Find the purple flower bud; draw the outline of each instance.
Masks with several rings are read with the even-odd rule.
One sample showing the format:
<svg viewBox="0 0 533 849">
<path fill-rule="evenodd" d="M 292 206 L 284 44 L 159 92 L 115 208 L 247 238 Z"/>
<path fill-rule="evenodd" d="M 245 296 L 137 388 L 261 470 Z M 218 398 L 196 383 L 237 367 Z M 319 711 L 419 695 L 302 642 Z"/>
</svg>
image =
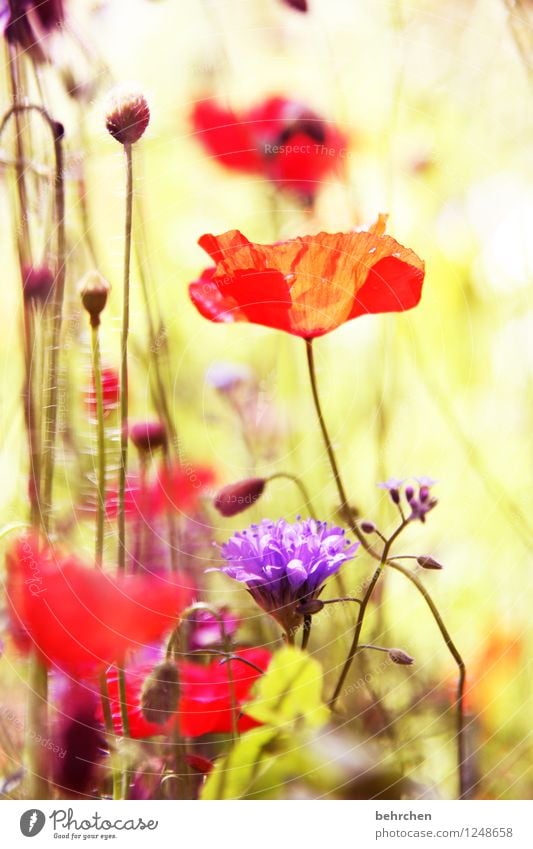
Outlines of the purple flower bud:
<svg viewBox="0 0 533 849">
<path fill-rule="evenodd" d="M 360 527 L 363 532 L 367 534 L 371 534 L 375 532 L 376 531 L 376 527 L 374 523 L 370 521 L 366 521 L 361 522 Z"/>
<path fill-rule="evenodd" d="M 419 493 L 419 497 L 420 501 L 424 503 L 428 501 L 430 494 L 430 490 L 428 486 L 424 485 L 420 487 Z"/>
<path fill-rule="evenodd" d="M 150 452 L 158 448 L 163 447 L 166 443 L 166 432 L 162 423 L 158 421 L 148 421 L 144 422 L 139 422 L 132 425 L 129 430 L 129 436 L 135 447 L 141 452 Z"/>
<path fill-rule="evenodd" d="M 407 486 L 405 489 L 405 496 L 408 502 L 410 503 L 413 501 L 414 497 L 414 488 L 411 486 Z"/>
<path fill-rule="evenodd" d="M 215 498 L 214 503 L 215 508 L 225 517 L 230 517 L 238 514 L 246 510 L 255 503 L 262 494 L 266 485 L 266 481 L 262 478 L 249 478 L 227 486 L 220 490 Z"/>
<path fill-rule="evenodd" d="M 50 298 L 53 290 L 55 277 L 52 269 L 46 265 L 36 266 L 27 265 L 22 268 L 23 282 L 23 293 L 25 301 L 29 302 L 31 301 L 46 304 Z"/>
<path fill-rule="evenodd" d="M 393 663 L 400 665 L 412 665 L 414 662 L 414 658 L 409 655 L 401 649 L 397 648 L 391 648 L 388 652 L 389 656 Z"/>
<path fill-rule="evenodd" d="M 418 565 L 425 569 L 436 570 L 442 570 L 443 566 L 433 558 L 429 556 L 418 556 L 417 561 Z"/>
</svg>

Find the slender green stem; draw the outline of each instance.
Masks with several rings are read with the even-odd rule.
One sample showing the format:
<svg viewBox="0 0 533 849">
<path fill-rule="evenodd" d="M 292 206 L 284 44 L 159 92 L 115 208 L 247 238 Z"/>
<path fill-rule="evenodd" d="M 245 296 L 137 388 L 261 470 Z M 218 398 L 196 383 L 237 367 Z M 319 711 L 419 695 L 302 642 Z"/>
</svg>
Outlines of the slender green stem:
<svg viewBox="0 0 533 849">
<path fill-rule="evenodd" d="M 407 521 L 402 521 L 388 540 L 384 547 L 382 555 L 378 565 L 374 572 L 359 606 L 358 615 L 356 622 L 353 639 L 348 655 L 344 664 L 338 681 L 329 703 L 330 708 L 333 709 L 342 690 L 345 681 L 355 656 L 360 647 L 359 642 L 361 632 L 367 607 L 388 557 L 391 547 L 393 543 L 406 526 Z"/>
<path fill-rule="evenodd" d="M 341 503 L 340 507 L 342 515 L 345 517 L 353 532 L 358 534 L 358 530 L 351 516 L 351 511 L 334 452 L 322 410 L 317 386 L 313 347 L 311 339 L 306 339 L 306 345 L 307 361 L 312 393 L 315 407 L 324 443 L 333 475 Z"/>
<path fill-rule="evenodd" d="M 303 630 L 301 646 L 302 650 L 306 650 L 308 645 L 311 633 L 312 623 L 312 617 L 309 613 L 304 616 Z"/>
<path fill-rule="evenodd" d="M 43 748 L 42 741 L 48 739 L 48 675 L 46 667 L 35 652 L 30 659 L 29 675 L 28 726 L 30 732 L 27 736 L 27 740 L 29 767 L 29 795 L 32 800 L 44 800 L 49 798 L 49 789 L 47 775 L 47 765 Z"/>
<path fill-rule="evenodd" d="M 118 677 L 118 684 L 120 705 L 121 719 L 124 737 L 130 737 L 130 732 L 129 719 L 127 707 L 127 695 L 125 673 L 124 666 L 117 667 Z"/>
<path fill-rule="evenodd" d="M 387 565 L 404 575 L 417 589 L 424 599 L 434 618 L 447 647 L 459 669 L 459 673 L 456 697 L 456 703 L 457 717 L 456 721 L 457 753 L 459 785 L 459 799 L 468 798 L 469 792 L 467 769 L 467 755 L 465 729 L 465 701 L 466 667 L 464 661 L 453 640 L 437 608 L 425 586 L 412 571 L 393 560 L 388 560 Z"/>
<path fill-rule="evenodd" d="M 96 523 L 95 558 L 97 567 L 102 569 L 103 557 L 105 511 L 106 487 L 106 468 L 105 433 L 102 376 L 99 336 L 99 326 L 92 326 L 91 330 L 93 377 L 96 400 L 97 424 L 97 502 Z"/>
<path fill-rule="evenodd" d="M 271 475 L 267 478 L 268 481 L 272 481 L 278 479 L 286 479 L 292 481 L 299 490 L 311 518 L 316 519 L 317 517 L 307 488 L 301 479 L 297 476 L 290 473 L 282 472 L 278 472 Z"/>
<path fill-rule="evenodd" d="M 116 740 L 110 699 L 106 675 L 105 671 L 102 671 L 99 678 L 99 686 L 104 724 L 109 740 L 110 747 L 114 744 Z M 121 774 L 120 769 L 112 768 L 113 788 L 113 799 L 121 799 Z"/>
<path fill-rule="evenodd" d="M 128 345 L 130 301 L 130 277 L 132 230 L 133 186 L 133 170 L 132 147 L 129 143 L 124 146 L 126 162 L 126 198 L 124 255 L 123 298 L 122 333 L 121 340 L 121 375 L 120 398 L 120 458 L 119 481 L 118 536 L 118 567 L 120 571 L 125 571 L 126 559 L 125 495 L 128 455 Z"/>
</svg>

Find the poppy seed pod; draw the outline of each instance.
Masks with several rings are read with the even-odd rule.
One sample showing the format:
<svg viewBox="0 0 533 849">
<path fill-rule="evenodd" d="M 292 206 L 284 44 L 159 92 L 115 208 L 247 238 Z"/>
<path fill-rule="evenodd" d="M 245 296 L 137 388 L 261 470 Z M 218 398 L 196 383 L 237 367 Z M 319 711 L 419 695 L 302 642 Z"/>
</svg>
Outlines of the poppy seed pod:
<svg viewBox="0 0 533 849">
<path fill-rule="evenodd" d="M 166 443 L 166 434 L 165 429 L 162 423 L 157 421 L 141 422 L 136 423 L 130 427 L 129 435 L 135 447 L 141 452 L 150 452 L 158 448 L 163 447 Z"/>
<path fill-rule="evenodd" d="M 100 323 L 100 314 L 105 308 L 110 290 L 110 285 L 104 277 L 96 270 L 90 270 L 82 279 L 80 285 L 80 294 L 83 306 L 90 316 L 90 322 L 92 327 L 98 327 Z"/>
<path fill-rule="evenodd" d="M 172 714 L 176 713 L 180 694 L 178 669 L 175 663 L 170 661 L 166 661 L 156 666 L 145 681 L 141 693 L 141 707 L 144 718 L 148 721 L 160 725 L 164 725 Z"/>
<path fill-rule="evenodd" d="M 388 652 L 390 658 L 393 663 L 400 665 L 412 665 L 414 662 L 414 658 L 409 655 L 401 649 L 395 648 L 391 648 Z"/>
<path fill-rule="evenodd" d="M 262 478 L 249 478 L 227 486 L 220 490 L 215 498 L 214 503 L 215 508 L 225 517 L 231 517 L 243 512 L 256 502 L 263 492 L 266 484 L 266 480 Z"/>
<path fill-rule="evenodd" d="M 116 141 L 123 145 L 131 145 L 137 142 L 143 135 L 150 121 L 150 112 L 147 101 L 141 92 L 119 86 L 110 93 L 109 104 L 106 114 L 106 128 Z"/>
</svg>

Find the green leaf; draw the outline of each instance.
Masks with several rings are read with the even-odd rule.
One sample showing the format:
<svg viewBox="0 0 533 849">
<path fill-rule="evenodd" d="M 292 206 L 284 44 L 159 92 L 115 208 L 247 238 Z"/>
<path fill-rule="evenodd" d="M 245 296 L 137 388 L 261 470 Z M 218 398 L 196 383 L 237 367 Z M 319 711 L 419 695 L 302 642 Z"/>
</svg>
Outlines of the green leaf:
<svg viewBox="0 0 533 849">
<path fill-rule="evenodd" d="M 293 647 L 285 647 L 275 655 L 267 671 L 255 685 L 255 699 L 243 707 L 243 713 L 264 724 L 279 728 L 298 721 L 308 728 L 318 727 L 328 720 L 329 712 L 322 699 L 323 672 L 319 663 L 307 654 Z"/>
<path fill-rule="evenodd" d="M 206 800 L 242 798 L 278 755 L 283 752 L 286 745 L 277 729 L 269 727 L 263 727 L 250 730 L 238 740 L 225 758 L 219 760 L 214 769 L 210 774 L 202 791 L 201 798 Z"/>
</svg>

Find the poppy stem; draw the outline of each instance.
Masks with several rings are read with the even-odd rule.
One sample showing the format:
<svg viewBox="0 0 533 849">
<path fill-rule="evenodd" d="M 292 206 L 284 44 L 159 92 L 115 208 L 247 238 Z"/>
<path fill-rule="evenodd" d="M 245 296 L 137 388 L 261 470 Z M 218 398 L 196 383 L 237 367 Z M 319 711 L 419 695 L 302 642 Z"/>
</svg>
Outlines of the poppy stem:
<svg viewBox="0 0 533 849">
<path fill-rule="evenodd" d="M 314 403 L 324 443 L 333 475 L 341 503 L 341 512 L 346 518 L 353 532 L 358 536 L 359 531 L 352 518 L 350 520 L 351 513 L 345 489 L 342 480 L 333 448 L 322 410 L 317 386 L 312 339 L 305 339 L 306 347 L 308 369 Z"/>
<path fill-rule="evenodd" d="M 124 571 L 126 564 L 125 495 L 128 455 L 128 346 L 130 307 L 130 276 L 132 233 L 133 201 L 133 167 L 132 144 L 125 144 L 124 149 L 126 161 L 126 196 L 125 221 L 123 291 L 123 306 L 121 348 L 120 414 L 120 459 L 119 482 L 118 529 L 118 565 L 119 571 Z"/>
<path fill-rule="evenodd" d="M 459 787 L 459 799 L 465 799 L 470 797 L 470 790 L 468 778 L 468 764 L 465 729 L 465 705 L 466 665 L 451 636 L 431 596 L 424 585 L 411 570 L 392 560 L 388 560 L 387 565 L 404 575 L 417 589 L 424 599 L 429 608 L 445 642 L 459 670 L 456 698 L 456 722 L 457 756 Z"/>
<path fill-rule="evenodd" d="M 103 395 L 101 361 L 99 337 L 99 326 L 92 326 L 91 337 L 92 346 L 93 376 L 96 400 L 97 423 L 97 504 L 95 551 L 96 568 L 102 568 L 103 558 L 106 486 L 106 468 L 105 435 Z"/>
</svg>

